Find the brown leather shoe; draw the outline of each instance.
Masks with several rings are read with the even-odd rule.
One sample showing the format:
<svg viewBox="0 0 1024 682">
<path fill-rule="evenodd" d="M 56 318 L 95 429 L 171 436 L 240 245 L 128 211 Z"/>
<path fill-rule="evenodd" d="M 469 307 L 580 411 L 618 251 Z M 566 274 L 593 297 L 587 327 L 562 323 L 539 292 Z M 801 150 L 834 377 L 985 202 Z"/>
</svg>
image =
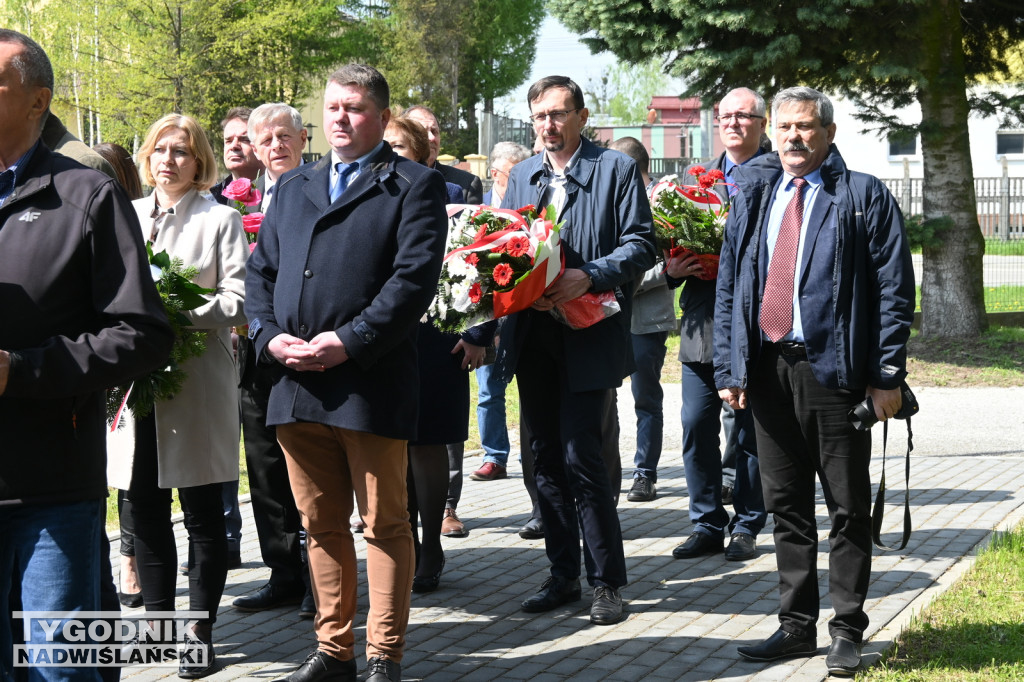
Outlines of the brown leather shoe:
<svg viewBox="0 0 1024 682">
<path fill-rule="evenodd" d="M 449 537 L 460 538 L 465 537 L 469 534 L 464 525 L 458 517 L 455 510 L 449 507 L 445 509 L 441 530 L 442 536 Z"/>
</svg>

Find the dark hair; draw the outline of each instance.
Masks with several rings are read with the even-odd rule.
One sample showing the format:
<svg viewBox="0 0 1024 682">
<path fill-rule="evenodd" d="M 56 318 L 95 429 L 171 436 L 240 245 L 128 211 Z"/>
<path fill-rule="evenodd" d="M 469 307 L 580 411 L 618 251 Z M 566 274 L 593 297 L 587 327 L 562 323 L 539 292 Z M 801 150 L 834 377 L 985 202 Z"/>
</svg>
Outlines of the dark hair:
<svg viewBox="0 0 1024 682">
<path fill-rule="evenodd" d="M 0 43 L 17 44 L 22 47 L 21 53 L 14 55 L 11 61 L 11 65 L 19 74 L 23 86 L 48 88 L 52 94 L 54 87 L 54 75 L 51 63 L 46 53 L 40 45 L 26 35 L 10 29 L 0 28 Z M 40 120 L 40 129 L 48 117 L 49 105 Z"/>
<path fill-rule="evenodd" d="M 617 139 L 609 145 L 610 149 L 621 152 L 634 160 L 639 171 L 644 175 L 649 174 L 650 158 L 648 152 L 641 142 L 635 138 L 629 136 Z"/>
<path fill-rule="evenodd" d="M 372 66 L 361 64 L 352 63 L 341 67 L 332 73 L 328 78 L 328 83 L 335 83 L 342 86 L 353 85 L 363 88 L 370 98 L 381 111 L 389 108 L 390 94 L 388 83 L 382 74 Z"/>
<path fill-rule="evenodd" d="M 139 173 L 130 155 L 122 146 L 114 143 L 99 143 L 92 148 L 112 165 L 115 171 L 119 182 L 130 200 L 140 199 L 143 195 Z"/>
<path fill-rule="evenodd" d="M 583 92 L 579 85 L 569 78 L 564 76 L 549 76 L 540 79 L 531 85 L 528 92 L 527 101 L 529 107 L 534 101 L 542 97 L 547 90 L 554 88 L 563 88 L 569 91 L 573 99 L 573 106 L 577 109 L 583 109 L 585 106 Z"/>
<path fill-rule="evenodd" d="M 416 121 L 404 115 L 390 118 L 384 134 L 386 138 L 389 129 L 402 135 L 418 162 L 425 165 L 430 154 L 429 142 L 426 129 Z"/>
<path fill-rule="evenodd" d="M 243 106 L 240 106 L 229 109 L 220 123 L 221 129 L 223 130 L 229 122 L 236 119 L 240 119 L 244 122 L 248 123 L 252 110 L 251 108 Z"/>
</svg>

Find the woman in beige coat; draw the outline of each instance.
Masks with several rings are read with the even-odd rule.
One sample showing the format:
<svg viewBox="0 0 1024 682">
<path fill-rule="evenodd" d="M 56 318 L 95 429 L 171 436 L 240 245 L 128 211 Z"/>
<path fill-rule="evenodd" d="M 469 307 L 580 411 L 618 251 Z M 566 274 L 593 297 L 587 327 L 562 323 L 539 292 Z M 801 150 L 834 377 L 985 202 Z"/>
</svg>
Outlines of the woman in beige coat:
<svg viewBox="0 0 1024 682">
<path fill-rule="evenodd" d="M 249 251 L 238 212 L 203 198 L 198 192 L 208 189 L 217 180 L 215 158 L 207 138 L 193 118 L 171 114 L 157 121 L 150 129 L 138 157 L 145 182 L 155 188 L 152 195 L 133 202 L 145 236 L 156 252 L 162 251 L 199 270 L 193 281 L 213 291 L 206 304 L 186 313 L 196 328 L 209 330 L 205 354 L 182 365 L 187 377 L 179 394 L 157 405 L 153 416 L 136 419 L 134 452 L 128 496 L 136 535 L 136 551 L 146 611 L 174 611 L 177 558 L 171 522 L 171 488 L 177 488 L 188 534 L 192 568 L 189 573 L 190 610 L 208 613 L 185 636 L 208 653 L 203 664 L 180 663 L 179 677 L 194 678 L 208 674 L 213 669 L 212 627 L 226 580 L 228 555 L 220 484 L 238 478 L 239 413 L 237 379 L 231 342 L 231 327 L 245 322 L 243 309 L 245 264 Z"/>
</svg>

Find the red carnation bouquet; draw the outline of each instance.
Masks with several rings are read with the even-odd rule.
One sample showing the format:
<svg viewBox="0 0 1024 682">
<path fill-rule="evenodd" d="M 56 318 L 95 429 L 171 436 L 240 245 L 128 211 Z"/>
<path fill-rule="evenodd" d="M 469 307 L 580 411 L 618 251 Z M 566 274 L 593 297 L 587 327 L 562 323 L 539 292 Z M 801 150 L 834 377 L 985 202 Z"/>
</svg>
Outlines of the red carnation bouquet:
<svg viewBox="0 0 1024 682">
<path fill-rule="evenodd" d="M 679 185 L 677 176 L 667 176 L 651 188 L 650 197 L 658 249 L 672 257 L 680 254 L 695 253 L 703 269 L 702 279 L 714 279 L 717 275 L 719 255 L 722 247 L 725 223 L 730 205 L 713 190 L 717 185 L 728 186 L 721 170 L 715 169 L 707 172 L 703 166 L 694 166 L 687 172 L 696 179 L 697 185 Z"/>
<path fill-rule="evenodd" d="M 249 178 L 240 178 L 228 184 L 221 193 L 226 198 L 233 202 L 233 206 L 242 216 L 243 225 L 250 248 L 250 253 L 255 247 L 258 233 L 264 216 L 263 212 L 250 212 L 251 207 L 258 206 L 262 203 L 262 195 Z"/>
<path fill-rule="evenodd" d="M 448 333 L 460 333 L 473 326 L 523 310 L 533 304 L 558 277 L 562 269 L 562 258 L 559 240 L 559 226 L 545 216 L 555 214 L 552 207 L 538 213 L 532 204 L 516 210 L 493 208 L 488 206 L 450 205 L 449 209 L 450 223 L 445 257 L 436 296 L 427 313 L 437 328 Z"/>
</svg>

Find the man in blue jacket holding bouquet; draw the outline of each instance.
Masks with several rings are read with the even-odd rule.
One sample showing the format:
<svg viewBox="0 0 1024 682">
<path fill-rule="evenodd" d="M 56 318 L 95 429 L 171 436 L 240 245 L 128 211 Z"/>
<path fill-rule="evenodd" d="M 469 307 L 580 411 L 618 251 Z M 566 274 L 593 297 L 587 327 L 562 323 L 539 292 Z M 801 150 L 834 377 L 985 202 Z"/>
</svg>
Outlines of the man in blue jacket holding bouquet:
<svg viewBox="0 0 1024 682">
<path fill-rule="evenodd" d="M 534 125 L 545 151 L 513 167 L 502 207 L 515 208 L 534 203 L 539 208 L 555 206 L 566 269 L 531 308 L 509 317 L 502 328 L 498 362 L 506 376 L 516 373 L 522 405 L 522 418 L 531 435 L 540 510 L 546 530 L 545 541 L 552 572 L 538 593 L 522 603 L 525 612 L 543 612 L 580 599 L 580 527 L 588 582 L 594 588 L 591 622 L 610 625 L 622 619 L 621 589 L 627 582 L 621 531 L 614 502 L 619 482 L 610 481 L 601 458 L 603 409 L 608 396 L 633 369 L 630 341 L 630 301 L 636 282 L 656 261 L 650 210 L 635 163 L 625 155 L 598 147 L 580 135 L 588 117 L 581 88 L 566 76 L 549 76 L 534 83 L 527 94 Z M 551 310 L 589 293 L 613 292 L 622 311 L 583 329 L 572 329 L 551 315 Z"/>
</svg>

